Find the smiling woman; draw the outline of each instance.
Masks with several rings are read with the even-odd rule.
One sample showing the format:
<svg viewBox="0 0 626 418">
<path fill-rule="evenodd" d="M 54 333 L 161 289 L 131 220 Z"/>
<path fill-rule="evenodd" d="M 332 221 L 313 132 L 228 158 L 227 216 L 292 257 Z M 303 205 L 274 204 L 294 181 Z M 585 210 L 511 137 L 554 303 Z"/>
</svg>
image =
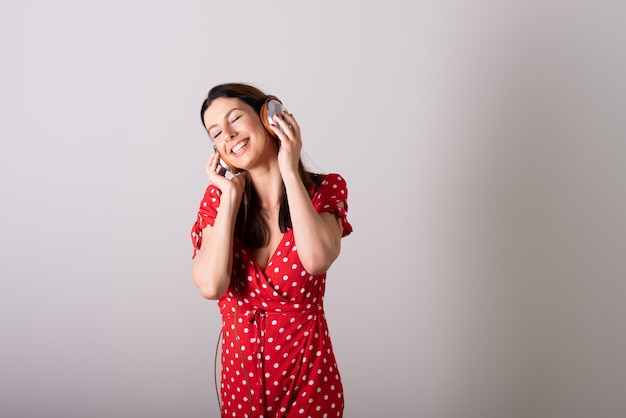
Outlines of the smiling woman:
<svg viewBox="0 0 626 418">
<path fill-rule="evenodd" d="M 246 417 L 343 416 L 343 387 L 333 351 L 323 306 L 327 271 L 340 253 L 341 239 L 353 230 L 347 219 L 347 188 L 345 180 L 339 174 L 315 174 L 305 170 L 300 157 L 302 145 L 300 128 L 294 116 L 285 110 L 277 99 L 245 84 L 222 84 L 211 89 L 201 108 L 202 121 L 216 147 L 205 166 L 210 185 L 206 189 L 191 235 L 194 248 L 193 281 L 204 298 L 217 300 L 222 317 L 222 361 L 221 416 Z M 236 174 L 227 178 L 220 166 L 220 156 Z M 262 122 L 268 113 L 267 125 Z M 267 112 L 268 104 L 275 110 Z"/>
</svg>

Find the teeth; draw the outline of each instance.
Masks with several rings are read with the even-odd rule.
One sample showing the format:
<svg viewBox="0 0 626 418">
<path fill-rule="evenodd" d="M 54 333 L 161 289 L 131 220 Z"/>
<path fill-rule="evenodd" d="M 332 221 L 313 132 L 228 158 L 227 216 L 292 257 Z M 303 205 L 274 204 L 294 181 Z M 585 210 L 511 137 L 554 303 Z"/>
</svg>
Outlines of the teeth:
<svg viewBox="0 0 626 418">
<path fill-rule="evenodd" d="M 243 141 L 234 147 L 231 151 L 234 154 L 238 153 L 246 144 L 247 146 L 248 141 L 246 140 L 244 141 Z"/>
</svg>

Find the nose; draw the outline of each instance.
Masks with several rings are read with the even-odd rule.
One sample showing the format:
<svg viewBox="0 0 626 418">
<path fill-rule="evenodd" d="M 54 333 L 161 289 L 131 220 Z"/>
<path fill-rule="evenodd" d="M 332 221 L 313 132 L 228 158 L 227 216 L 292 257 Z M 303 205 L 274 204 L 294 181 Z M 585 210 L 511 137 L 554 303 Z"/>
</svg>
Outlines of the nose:
<svg viewBox="0 0 626 418">
<path fill-rule="evenodd" d="M 223 136 L 226 141 L 231 139 L 235 136 L 236 132 L 235 130 L 230 127 L 225 127 L 222 131 Z"/>
</svg>

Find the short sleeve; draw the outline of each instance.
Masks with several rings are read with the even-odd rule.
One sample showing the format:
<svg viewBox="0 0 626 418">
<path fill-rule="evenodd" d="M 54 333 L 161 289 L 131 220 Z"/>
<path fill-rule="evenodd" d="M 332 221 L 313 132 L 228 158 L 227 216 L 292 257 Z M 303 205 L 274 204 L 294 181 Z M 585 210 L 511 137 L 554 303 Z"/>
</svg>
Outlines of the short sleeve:
<svg viewBox="0 0 626 418">
<path fill-rule="evenodd" d="M 194 259 L 200 248 L 202 241 L 202 230 L 207 226 L 213 226 L 220 203 L 221 191 L 216 187 L 212 185 L 209 185 L 206 190 L 204 196 L 201 200 L 196 220 L 191 230 L 191 238 L 194 249 L 192 257 Z"/>
<path fill-rule="evenodd" d="M 348 195 L 347 184 L 343 177 L 337 174 L 326 174 L 322 176 L 322 180 L 320 185 L 315 193 L 312 197 L 312 202 L 315 209 L 318 213 L 329 212 L 334 214 L 341 220 L 343 228 L 342 237 L 349 235 L 352 231 L 352 227 L 347 218 L 348 203 L 347 201 Z"/>
</svg>

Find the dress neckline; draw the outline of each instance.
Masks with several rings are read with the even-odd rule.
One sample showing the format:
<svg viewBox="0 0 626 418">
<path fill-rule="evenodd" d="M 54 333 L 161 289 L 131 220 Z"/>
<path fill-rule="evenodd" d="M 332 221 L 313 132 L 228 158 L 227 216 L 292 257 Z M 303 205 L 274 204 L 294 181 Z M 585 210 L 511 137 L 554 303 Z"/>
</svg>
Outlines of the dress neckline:
<svg viewBox="0 0 626 418">
<path fill-rule="evenodd" d="M 271 253 L 269 257 L 265 266 L 261 266 L 261 265 L 256 258 L 253 251 L 250 251 L 250 255 L 253 262 L 267 277 L 266 271 L 269 266 L 273 264 L 273 260 L 277 255 L 280 248 L 284 246 L 283 244 L 288 236 L 291 236 L 292 230 L 290 227 L 286 232 L 282 234 L 282 236 L 277 245 Z"/>
</svg>

